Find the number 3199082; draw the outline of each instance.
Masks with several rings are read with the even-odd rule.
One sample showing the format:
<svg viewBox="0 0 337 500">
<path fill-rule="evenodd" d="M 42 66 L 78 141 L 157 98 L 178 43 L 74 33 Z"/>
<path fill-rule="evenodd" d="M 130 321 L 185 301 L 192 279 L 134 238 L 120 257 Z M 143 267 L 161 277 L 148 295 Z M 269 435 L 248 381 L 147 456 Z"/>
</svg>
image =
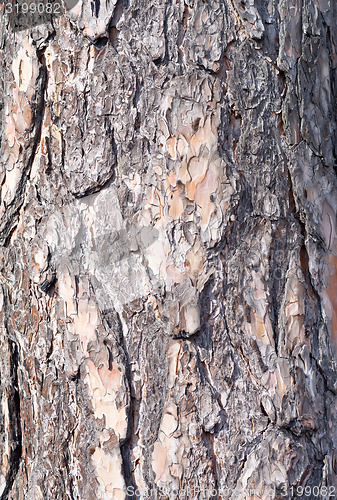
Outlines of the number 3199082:
<svg viewBox="0 0 337 500">
<path fill-rule="evenodd" d="M 333 486 L 327 487 L 329 486 L 312 486 L 314 487 L 308 486 L 304 487 L 300 486 L 294 486 L 288 487 L 284 485 L 281 490 L 281 495 L 285 497 L 290 495 L 292 499 L 293 498 L 313 497 L 322 498 L 336 498 L 336 488 Z"/>
<path fill-rule="evenodd" d="M 39 14 L 43 15 L 44 14 L 62 14 L 61 8 L 61 4 L 57 3 L 41 3 L 43 2 L 37 3 L 34 2 L 30 3 L 24 2 L 22 3 L 13 3 L 15 4 L 9 3 L 5 4 L 5 12 L 9 14 L 13 14 L 12 13 L 20 15 Z"/>
</svg>

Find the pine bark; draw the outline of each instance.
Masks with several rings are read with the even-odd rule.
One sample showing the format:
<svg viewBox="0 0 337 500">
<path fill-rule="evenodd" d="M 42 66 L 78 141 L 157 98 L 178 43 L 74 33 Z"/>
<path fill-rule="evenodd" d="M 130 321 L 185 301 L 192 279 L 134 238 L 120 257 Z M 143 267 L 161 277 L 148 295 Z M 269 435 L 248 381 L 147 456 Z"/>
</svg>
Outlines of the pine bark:
<svg viewBox="0 0 337 500">
<path fill-rule="evenodd" d="M 181 498 L 261 499 L 300 498 L 303 487 L 307 498 L 329 498 L 337 495 L 337 232 L 336 125 L 337 5 L 334 0 L 108 0 L 104 2 L 84 0 L 49 22 L 17 31 L 0 3 L 1 98 L 0 205 L 1 268 L 0 273 L 0 499 L 140 499 Z"/>
</svg>

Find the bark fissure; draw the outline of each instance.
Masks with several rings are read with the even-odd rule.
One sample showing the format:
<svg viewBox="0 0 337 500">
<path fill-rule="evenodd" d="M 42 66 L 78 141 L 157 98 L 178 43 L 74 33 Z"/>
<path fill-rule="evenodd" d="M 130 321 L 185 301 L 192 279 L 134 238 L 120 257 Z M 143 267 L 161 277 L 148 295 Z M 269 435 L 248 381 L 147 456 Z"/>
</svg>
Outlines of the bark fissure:
<svg viewBox="0 0 337 500">
<path fill-rule="evenodd" d="M 20 402 L 19 377 L 18 373 L 19 365 L 19 352 L 17 343 L 14 339 L 14 334 L 10 331 L 8 314 L 11 308 L 10 307 L 7 290 L 2 284 L 2 294 L 5 308 L 7 312 L 4 319 L 4 325 L 8 337 L 7 340 L 8 344 L 10 377 L 8 381 L 1 381 L 1 384 L 5 385 L 6 389 L 9 418 L 9 429 L 4 431 L 8 433 L 8 438 L 11 444 L 8 473 L 5 479 L 6 483 L 1 496 L 1 500 L 9 498 L 11 490 L 18 474 L 22 457 L 22 437 L 20 409 L 21 401 Z"/>
<path fill-rule="evenodd" d="M 25 201 L 25 196 L 26 188 L 39 144 L 40 144 L 45 102 L 45 90 L 47 83 L 47 71 L 44 62 L 43 52 L 39 58 L 40 66 L 40 73 L 38 81 L 38 87 L 37 91 L 40 95 L 40 99 L 36 107 L 36 111 L 34 128 L 36 129 L 31 145 L 31 151 L 26 164 L 23 169 L 21 178 L 13 200 L 6 208 L 5 220 L 0 226 L 0 243 L 4 246 L 8 246 L 12 235 L 17 225 L 21 209 Z"/>
</svg>

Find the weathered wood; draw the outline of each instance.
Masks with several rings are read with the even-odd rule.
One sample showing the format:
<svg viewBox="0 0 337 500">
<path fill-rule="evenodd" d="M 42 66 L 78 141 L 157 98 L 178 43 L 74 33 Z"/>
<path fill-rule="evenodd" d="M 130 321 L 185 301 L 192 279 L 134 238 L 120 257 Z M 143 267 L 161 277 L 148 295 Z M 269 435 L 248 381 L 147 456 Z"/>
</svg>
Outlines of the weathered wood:
<svg viewBox="0 0 337 500">
<path fill-rule="evenodd" d="M 47 23 L 16 31 L 4 4 L 0 4 L 1 166 L 0 227 L 1 250 L 0 423 L 0 499 L 65 499 L 184 498 L 261 499 L 301 497 L 302 486 L 307 499 L 337 496 L 337 233 L 336 125 L 337 3 L 333 0 L 177 0 L 171 1 L 109 0 L 105 2 L 80 0 L 73 9 Z"/>
</svg>

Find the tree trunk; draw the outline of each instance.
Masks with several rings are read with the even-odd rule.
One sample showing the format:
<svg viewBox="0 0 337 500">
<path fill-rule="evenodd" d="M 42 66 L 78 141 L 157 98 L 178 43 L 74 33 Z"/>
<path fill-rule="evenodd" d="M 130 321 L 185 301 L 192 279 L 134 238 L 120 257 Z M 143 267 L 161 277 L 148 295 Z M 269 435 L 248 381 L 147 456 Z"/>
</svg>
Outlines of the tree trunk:
<svg viewBox="0 0 337 500">
<path fill-rule="evenodd" d="M 63 13 L 26 25 L 12 16 L 6 3 L 0 4 L 1 95 L 1 298 L 0 499 L 179 499 L 215 498 L 228 499 L 330 498 L 337 495 L 337 195 L 336 162 L 337 8 L 336 0 L 117 0 L 78 2 Z"/>
</svg>

